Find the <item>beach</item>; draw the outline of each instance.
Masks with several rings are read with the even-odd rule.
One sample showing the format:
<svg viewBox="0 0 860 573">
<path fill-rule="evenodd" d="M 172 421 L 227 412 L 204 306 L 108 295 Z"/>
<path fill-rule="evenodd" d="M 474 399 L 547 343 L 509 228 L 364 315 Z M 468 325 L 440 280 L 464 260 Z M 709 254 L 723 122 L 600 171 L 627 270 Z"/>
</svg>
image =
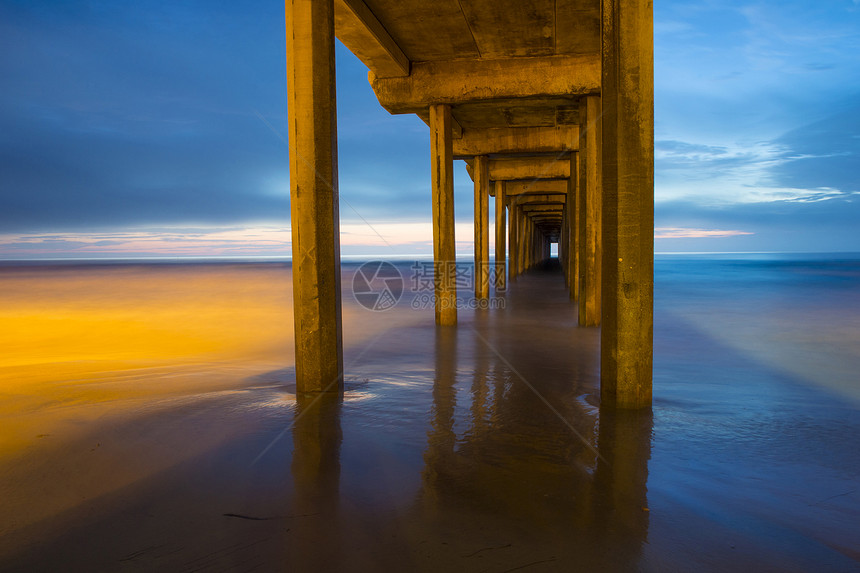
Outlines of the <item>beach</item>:
<svg viewBox="0 0 860 573">
<path fill-rule="evenodd" d="M 504 293 L 490 293 L 500 308 L 460 310 L 458 327 L 435 327 L 432 307 L 422 307 L 412 262 L 395 262 L 405 288 L 397 304 L 385 311 L 366 309 L 352 294 L 357 261 L 342 268 L 345 395 L 336 399 L 296 396 L 289 262 L 88 262 L 5 264 L 0 276 L 0 516 L 0 571 L 270 571 L 274 570 L 419 571 L 605 570 L 610 571 L 852 571 L 860 569 L 860 451 L 855 444 L 860 425 L 860 258 L 848 255 L 662 255 L 655 262 L 654 405 L 650 412 L 614 412 L 599 406 L 599 329 L 577 327 L 576 310 L 555 263 L 520 276 Z M 469 289 L 459 293 L 468 308 Z"/>
</svg>

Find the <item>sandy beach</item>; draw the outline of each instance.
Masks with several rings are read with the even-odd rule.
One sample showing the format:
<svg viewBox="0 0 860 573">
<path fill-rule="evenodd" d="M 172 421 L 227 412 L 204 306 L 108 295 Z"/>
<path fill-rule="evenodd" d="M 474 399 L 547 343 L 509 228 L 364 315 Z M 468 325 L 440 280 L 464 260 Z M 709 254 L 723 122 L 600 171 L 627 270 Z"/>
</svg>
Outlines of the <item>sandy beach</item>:
<svg viewBox="0 0 860 573">
<path fill-rule="evenodd" d="M 342 400 L 296 399 L 291 379 L 292 333 L 288 264 L 22 266 L 5 269 L 0 277 L 0 340 L 6 349 L 0 364 L 0 571 L 266 571 L 283 570 L 552 571 L 564 569 L 623 571 L 850 571 L 859 568 L 860 456 L 851 438 L 860 432 L 855 371 L 856 264 L 843 282 L 833 287 L 833 267 L 798 288 L 773 283 L 774 276 L 793 286 L 805 268 L 745 269 L 742 284 L 719 262 L 670 261 L 657 263 L 654 399 L 653 413 L 614 413 L 599 408 L 599 330 L 576 327 L 575 310 L 554 267 L 526 274 L 502 296 L 505 309 L 463 311 L 458 328 L 435 328 L 431 310 L 413 310 L 406 299 L 388 312 L 366 311 L 351 297 L 349 264 L 344 273 L 345 394 Z M 803 356 L 829 347 L 828 359 L 813 367 Z M 828 291 L 831 311 L 815 306 Z M 805 328 L 791 330 L 791 310 Z"/>
</svg>

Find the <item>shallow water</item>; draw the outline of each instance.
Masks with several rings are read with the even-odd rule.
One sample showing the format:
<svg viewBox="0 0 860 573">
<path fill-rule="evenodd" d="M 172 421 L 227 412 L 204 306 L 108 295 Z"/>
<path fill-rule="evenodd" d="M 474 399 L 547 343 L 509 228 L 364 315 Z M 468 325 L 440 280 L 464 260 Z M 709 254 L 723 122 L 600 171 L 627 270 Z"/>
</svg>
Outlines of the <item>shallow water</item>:
<svg viewBox="0 0 860 573">
<path fill-rule="evenodd" d="M 295 399 L 288 264 L 9 266 L 0 272 L 0 322 L 7 350 L 0 362 L 0 567 L 8 571 L 239 570 L 447 571 L 664 570 L 851 571 L 860 569 L 860 452 L 856 446 L 860 416 L 860 261 L 835 258 L 711 258 L 670 256 L 656 262 L 654 404 L 652 413 L 616 413 L 599 409 L 599 330 L 576 327 L 576 313 L 557 271 L 549 268 L 523 276 L 496 300 L 505 308 L 461 311 L 458 328 L 435 328 L 432 308 L 417 309 L 423 296 L 409 263 L 398 263 L 407 289 L 397 306 L 383 312 L 366 310 L 351 295 L 356 263 L 343 266 L 346 391 L 342 401 Z"/>
</svg>

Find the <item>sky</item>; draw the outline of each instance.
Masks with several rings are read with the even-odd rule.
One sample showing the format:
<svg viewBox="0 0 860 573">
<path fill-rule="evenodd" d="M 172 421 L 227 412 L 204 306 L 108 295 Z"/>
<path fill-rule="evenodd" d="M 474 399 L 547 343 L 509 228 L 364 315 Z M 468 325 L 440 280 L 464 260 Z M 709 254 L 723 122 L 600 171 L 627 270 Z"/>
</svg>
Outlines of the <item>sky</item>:
<svg viewBox="0 0 860 573">
<path fill-rule="evenodd" d="M 289 150 L 287 141 L 284 7 L 278 0 L 0 1 L 0 259 L 165 256 L 288 256 L 290 251 Z M 655 2 L 655 249 L 660 252 L 860 251 L 860 0 L 662 1 Z M 345 256 L 416 256 L 431 254 L 429 130 L 416 116 L 392 116 L 380 107 L 368 83 L 366 67 L 338 42 L 337 59 L 339 177 L 342 251 Z M 455 162 L 455 206 L 458 254 L 472 252 L 472 184 L 462 162 Z"/>
</svg>

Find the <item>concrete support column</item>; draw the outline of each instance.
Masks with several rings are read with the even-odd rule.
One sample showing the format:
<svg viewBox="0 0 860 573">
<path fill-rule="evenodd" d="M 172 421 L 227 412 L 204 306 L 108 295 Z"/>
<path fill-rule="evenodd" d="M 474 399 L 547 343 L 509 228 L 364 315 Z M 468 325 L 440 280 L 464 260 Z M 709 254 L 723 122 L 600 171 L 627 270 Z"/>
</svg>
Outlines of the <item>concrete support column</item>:
<svg viewBox="0 0 860 573">
<path fill-rule="evenodd" d="M 578 196 L 578 152 L 570 152 L 570 177 L 568 181 L 568 189 L 565 207 L 568 223 L 568 232 L 566 249 L 568 254 L 568 283 L 571 301 L 578 297 L 579 285 L 579 263 L 577 214 Z"/>
<path fill-rule="evenodd" d="M 510 199 L 508 212 L 509 224 L 509 280 L 514 283 L 519 272 L 518 260 L 519 256 L 519 238 L 518 234 L 519 222 L 519 210 L 514 199 Z"/>
<path fill-rule="evenodd" d="M 596 96 L 588 96 L 581 99 L 580 114 L 584 126 L 580 131 L 580 156 L 582 160 L 580 167 L 580 197 L 581 223 L 580 246 L 581 252 L 579 304 L 579 324 L 585 326 L 598 326 L 600 322 L 601 254 L 601 240 L 602 214 L 600 146 L 601 142 L 600 98 Z"/>
<path fill-rule="evenodd" d="M 529 216 L 529 222 L 528 222 L 530 231 L 529 235 L 530 239 L 530 246 L 528 254 L 528 267 L 531 268 L 535 265 L 537 261 L 535 248 L 536 246 L 538 237 L 536 228 L 533 220 Z"/>
<path fill-rule="evenodd" d="M 518 272 L 521 274 L 527 270 L 527 253 L 529 242 L 529 237 L 528 218 L 520 206 L 517 210 L 518 211 L 519 227 L 520 232 L 519 234 L 520 244 L 518 262 Z"/>
<path fill-rule="evenodd" d="M 495 286 L 497 291 L 504 291 L 506 287 L 506 214 L 505 185 L 504 181 L 494 181 L 495 193 L 495 231 L 496 235 L 495 242 Z"/>
<path fill-rule="evenodd" d="M 602 81 L 603 267 L 601 350 L 601 401 L 606 405 L 627 408 L 650 407 L 652 394 L 653 318 L 653 213 L 654 197 L 653 144 L 653 24 L 652 3 L 635 0 L 601 0 L 602 44 Z"/>
<path fill-rule="evenodd" d="M 480 299 L 489 297 L 489 168 L 489 161 L 487 155 L 475 156 L 474 167 L 474 258 L 475 296 Z"/>
<path fill-rule="evenodd" d="M 332 0 L 288 0 L 285 5 L 287 50 L 288 124 L 289 129 L 293 299 L 294 313 L 296 379 L 297 393 L 342 391 L 343 380 L 337 150 L 334 26 Z"/>
<path fill-rule="evenodd" d="M 430 105 L 431 156 L 432 158 L 431 173 L 434 261 L 435 311 L 436 323 L 440 325 L 455 325 L 457 321 L 456 296 L 456 265 L 454 205 L 453 188 L 453 165 L 452 120 L 450 105 Z"/>
<path fill-rule="evenodd" d="M 528 217 L 520 206 L 520 236 L 519 271 L 521 275 L 528 270 L 528 259 L 527 255 L 529 246 L 529 232 Z"/>
<path fill-rule="evenodd" d="M 568 205 L 565 204 L 562 217 L 562 224 L 558 244 L 558 248 L 559 258 L 562 265 L 563 273 L 566 286 L 569 288 L 569 281 L 570 277 L 569 268 L 569 255 L 568 251 L 569 235 L 569 226 Z"/>
</svg>

